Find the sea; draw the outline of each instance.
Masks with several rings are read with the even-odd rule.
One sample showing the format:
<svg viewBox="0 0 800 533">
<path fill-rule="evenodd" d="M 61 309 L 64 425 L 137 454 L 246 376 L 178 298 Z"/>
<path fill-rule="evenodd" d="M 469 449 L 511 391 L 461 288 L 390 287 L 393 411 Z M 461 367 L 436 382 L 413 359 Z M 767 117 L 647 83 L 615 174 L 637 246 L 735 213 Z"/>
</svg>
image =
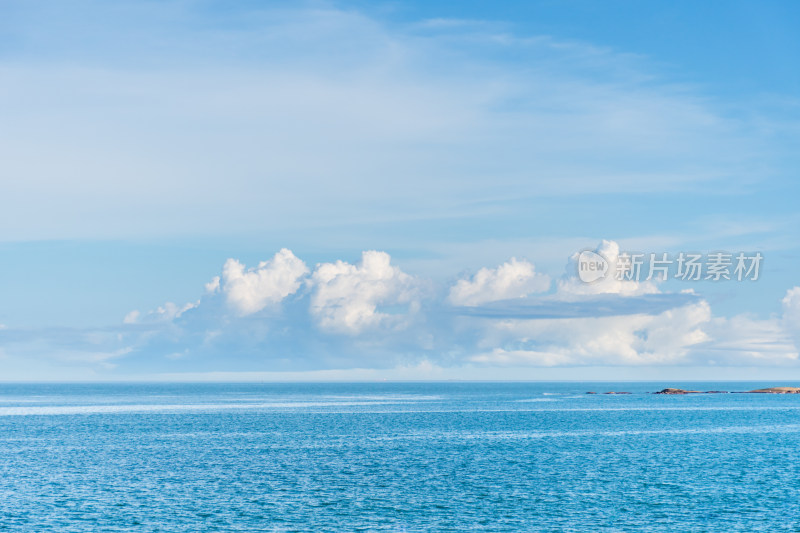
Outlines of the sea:
<svg viewBox="0 0 800 533">
<path fill-rule="evenodd" d="M 0 384 L 0 531 L 60 532 L 415 531 L 588 531 L 743 532 L 800 530 L 800 395 L 738 394 L 652 395 L 664 387 L 736 391 L 796 383 L 598 383 L 378 382 L 374 383 L 122 384 Z"/>
</svg>

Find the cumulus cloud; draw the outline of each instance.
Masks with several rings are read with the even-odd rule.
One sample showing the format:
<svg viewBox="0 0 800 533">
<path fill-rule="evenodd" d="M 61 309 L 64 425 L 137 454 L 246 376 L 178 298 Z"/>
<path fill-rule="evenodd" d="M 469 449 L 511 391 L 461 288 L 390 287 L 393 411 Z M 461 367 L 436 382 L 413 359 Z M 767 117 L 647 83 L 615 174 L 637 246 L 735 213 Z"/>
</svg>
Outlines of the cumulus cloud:
<svg viewBox="0 0 800 533">
<path fill-rule="evenodd" d="M 645 294 L 654 294 L 660 292 L 653 281 L 637 281 L 636 276 L 631 276 L 635 279 L 625 279 L 621 276 L 615 275 L 619 270 L 626 271 L 627 267 L 620 260 L 620 248 L 617 242 L 604 239 L 593 251 L 605 259 L 608 264 L 608 271 L 604 277 L 590 283 L 582 282 L 578 276 L 578 263 L 579 253 L 572 254 L 568 262 L 565 274 L 557 283 L 558 293 L 566 298 L 602 294 L 614 294 L 622 296 L 637 296 Z M 638 278 L 643 279 L 647 273 L 645 272 Z"/>
<path fill-rule="evenodd" d="M 707 329 L 714 342 L 707 349 L 715 364 L 790 364 L 800 361 L 800 287 L 793 287 L 787 291 L 782 301 L 782 314 L 763 319 L 746 314 L 741 314 L 729 318 L 717 317 L 712 320 Z"/>
<path fill-rule="evenodd" d="M 532 320 L 502 320 L 485 324 L 483 335 L 477 345 L 485 350 L 469 358 L 475 362 L 497 364 L 527 364 L 539 366 L 603 364 L 621 365 L 666 364 L 685 362 L 693 347 L 710 340 L 702 327 L 711 320 L 711 311 L 707 302 L 702 301 L 652 315 L 647 314 L 586 318 L 540 319 Z"/>
<path fill-rule="evenodd" d="M 583 282 L 578 275 L 578 253 L 570 257 L 564 276 L 558 280 L 555 294 L 533 299 L 526 299 L 522 305 L 498 305 L 486 300 L 466 314 L 477 319 L 464 318 L 461 323 L 463 328 L 481 332 L 475 335 L 473 353 L 467 358 L 472 362 L 496 365 L 522 365 L 545 366 L 602 364 L 620 365 L 673 364 L 687 361 L 693 349 L 711 340 L 705 329 L 712 317 L 709 304 L 693 294 L 662 294 L 652 281 L 616 279 L 620 250 L 618 243 L 604 239 L 594 251 L 608 262 L 606 276 L 590 283 Z M 462 281 L 459 288 L 466 289 L 478 284 Z M 490 279 L 491 271 L 483 269 L 481 279 Z"/>
<path fill-rule="evenodd" d="M 319 264 L 310 278 L 314 288 L 309 310 L 323 330 L 354 335 L 375 327 L 401 328 L 407 324 L 407 315 L 420 309 L 418 287 L 414 278 L 392 265 L 389 254 L 377 251 L 365 251 L 358 266 L 342 261 Z"/>
<path fill-rule="evenodd" d="M 224 265 L 221 281 L 216 279 L 206 286 L 207 292 L 214 292 L 219 288 L 225 296 L 227 304 L 240 315 L 249 315 L 257 312 L 270 305 L 279 303 L 288 296 L 295 293 L 301 286 L 303 277 L 309 272 L 308 267 L 289 250 L 284 247 L 270 260 L 259 263 L 258 267 L 245 270 L 245 266 L 235 259 L 228 259 Z"/>
<path fill-rule="evenodd" d="M 205 284 L 205 291 L 209 294 L 213 294 L 219 291 L 220 287 L 220 276 L 214 276 L 211 281 Z"/>
<path fill-rule="evenodd" d="M 782 314 L 763 319 L 745 314 L 726 317 L 713 316 L 710 305 L 705 300 L 699 300 L 658 313 L 642 313 L 630 315 L 564 318 L 512 319 L 490 320 L 469 324 L 482 329 L 475 342 L 476 352 L 467 358 L 473 362 L 488 365 L 521 366 L 546 366 L 684 364 L 722 366 L 763 365 L 791 365 L 800 361 L 800 286 L 788 290 L 782 301 Z"/>
<path fill-rule="evenodd" d="M 782 300 L 783 318 L 784 326 L 789 330 L 796 333 L 800 333 L 800 287 L 794 287 L 789 289 Z"/>
<path fill-rule="evenodd" d="M 286 248 L 250 270 L 233 258 L 226 262 L 221 276 L 205 286 L 205 293 L 198 301 L 180 305 L 168 302 L 147 313 L 131 312 L 117 330 L 27 332 L 10 329 L 0 330 L 1 349 L 21 353 L 46 345 L 48 353 L 86 353 L 85 363 L 108 369 L 104 354 L 113 354 L 114 371 L 146 365 L 164 371 L 217 371 L 233 367 L 258 371 L 285 371 L 359 368 L 387 368 L 429 361 L 443 368 L 624 366 L 641 367 L 656 365 L 699 366 L 797 365 L 800 340 L 800 286 L 789 289 L 782 300 L 782 312 L 765 319 L 744 314 L 731 317 L 714 316 L 709 303 L 696 294 L 653 292 L 655 287 L 609 285 L 595 293 L 570 292 L 572 280 L 562 280 L 555 294 L 532 294 L 546 290 L 549 278 L 536 272 L 532 263 L 512 259 L 494 268 L 484 268 L 441 292 L 395 265 L 387 252 L 364 251 L 358 264 L 340 260 L 318 264 L 313 272 Z M 605 240 L 598 249 L 612 259 L 619 251 L 615 243 Z M 436 300 L 435 294 L 446 294 L 445 301 Z M 271 313 L 257 312 L 273 305 Z"/>
<path fill-rule="evenodd" d="M 480 269 L 472 278 L 459 280 L 455 285 L 450 288 L 448 300 L 451 304 L 459 306 L 474 306 L 495 301 L 524 297 L 532 293 L 547 291 L 550 285 L 550 279 L 547 275 L 536 273 L 534 265 L 528 261 L 512 259 L 494 269 L 484 268 Z"/>
<path fill-rule="evenodd" d="M 709 304 L 692 290 L 663 294 L 654 280 L 616 279 L 617 268 L 624 269 L 619 245 L 615 241 L 603 240 L 593 251 L 609 262 L 607 275 L 588 284 L 578 277 L 578 253 L 570 256 L 564 276 L 558 280 L 556 294 L 514 306 L 504 301 L 500 306 L 485 301 L 465 315 L 462 327 L 481 332 L 474 336 L 474 353 L 467 359 L 481 364 L 551 366 L 600 364 L 623 365 L 668 364 L 731 365 L 762 364 L 784 364 L 799 361 L 800 335 L 800 286 L 789 289 L 782 300 L 782 315 L 761 319 L 745 314 L 728 317 L 714 317 Z M 643 265 L 639 279 L 648 276 L 647 265 Z"/>
</svg>

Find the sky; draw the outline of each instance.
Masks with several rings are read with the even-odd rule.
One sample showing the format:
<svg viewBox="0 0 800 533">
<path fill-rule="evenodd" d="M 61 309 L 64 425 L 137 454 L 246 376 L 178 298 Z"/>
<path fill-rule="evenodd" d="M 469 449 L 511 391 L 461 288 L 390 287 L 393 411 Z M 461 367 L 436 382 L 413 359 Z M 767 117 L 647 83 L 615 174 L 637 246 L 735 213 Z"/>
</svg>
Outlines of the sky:
<svg viewBox="0 0 800 533">
<path fill-rule="evenodd" d="M 800 6 L 791 1 L 756 1 L 646 3 L 630 1 L 418 2 L 0 1 L 0 381 L 237 380 L 581 380 L 800 379 L 800 179 L 800 33 Z M 602 278 L 587 283 L 581 276 L 582 257 L 599 257 L 606 269 Z M 699 279 L 681 279 L 678 258 L 699 255 L 704 269 Z M 707 271 L 715 253 L 729 259 L 719 280 Z M 666 279 L 648 275 L 654 258 L 670 261 Z M 624 265 L 636 253 L 645 257 L 639 277 Z M 735 272 L 739 255 L 757 270 Z"/>
</svg>

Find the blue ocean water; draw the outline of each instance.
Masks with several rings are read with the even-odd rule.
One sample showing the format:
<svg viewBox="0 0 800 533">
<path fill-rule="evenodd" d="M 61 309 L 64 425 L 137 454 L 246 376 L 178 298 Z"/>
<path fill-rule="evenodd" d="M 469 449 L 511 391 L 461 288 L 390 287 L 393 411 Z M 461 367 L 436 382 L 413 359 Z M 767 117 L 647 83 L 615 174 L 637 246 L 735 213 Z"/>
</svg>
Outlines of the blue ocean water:
<svg viewBox="0 0 800 533">
<path fill-rule="evenodd" d="M 181 531 L 800 531 L 800 395 L 725 394 L 670 396 L 646 394 L 668 386 L 715 390 L 748 390 L 776 383 L 363 383 L 349 384 L 0 384 L 0 530 L 42 532 Z M 588 391 L 631 391 L 629 395 L 586 395 Z"/>
</svg>

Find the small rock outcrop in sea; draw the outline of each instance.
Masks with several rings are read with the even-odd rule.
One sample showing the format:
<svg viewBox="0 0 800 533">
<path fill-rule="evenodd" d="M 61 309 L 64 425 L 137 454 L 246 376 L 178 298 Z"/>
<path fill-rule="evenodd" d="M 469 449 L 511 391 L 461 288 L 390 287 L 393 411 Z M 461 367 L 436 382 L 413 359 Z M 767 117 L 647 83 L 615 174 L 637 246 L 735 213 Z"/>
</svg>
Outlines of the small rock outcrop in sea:
<svg viewBox="0 0 800 533">
<path fill-rule="evenodd" d="M 586 392 L 586 394 L 597 394 L 597 393 L 593 391 L 588 391 L 590 392 Z"/>
<path fill-rule="evenodd" d="M 800 394 L 800 387 L 772 387 L 770 388 L 759 389 L 748 391 L 734 391 L 740 393 L 751 393 L 774 394 Z M 728 391 L 715 390 L 709 391 L 688 390 L 675 388 L 666 388 L 654 393 L 655 394 L 673 395 L 696 394 L 719 394 L 728 393 Z"/>
<path fill-rule="evenodd" d="M 613 391 L 609 391 L 602 394 L 617 394 L 617 395 L 621 394 L 625 395 L 626 394 L 632 394 L 629 392 L 623 392 Z"/>
<path fill-rule="evenodd" d="M 773 387 L 769 388 L 747 391 L 750 393 L 755 393 L 778 394 L 800 394 L 800 387 Z"/>
</svg>

